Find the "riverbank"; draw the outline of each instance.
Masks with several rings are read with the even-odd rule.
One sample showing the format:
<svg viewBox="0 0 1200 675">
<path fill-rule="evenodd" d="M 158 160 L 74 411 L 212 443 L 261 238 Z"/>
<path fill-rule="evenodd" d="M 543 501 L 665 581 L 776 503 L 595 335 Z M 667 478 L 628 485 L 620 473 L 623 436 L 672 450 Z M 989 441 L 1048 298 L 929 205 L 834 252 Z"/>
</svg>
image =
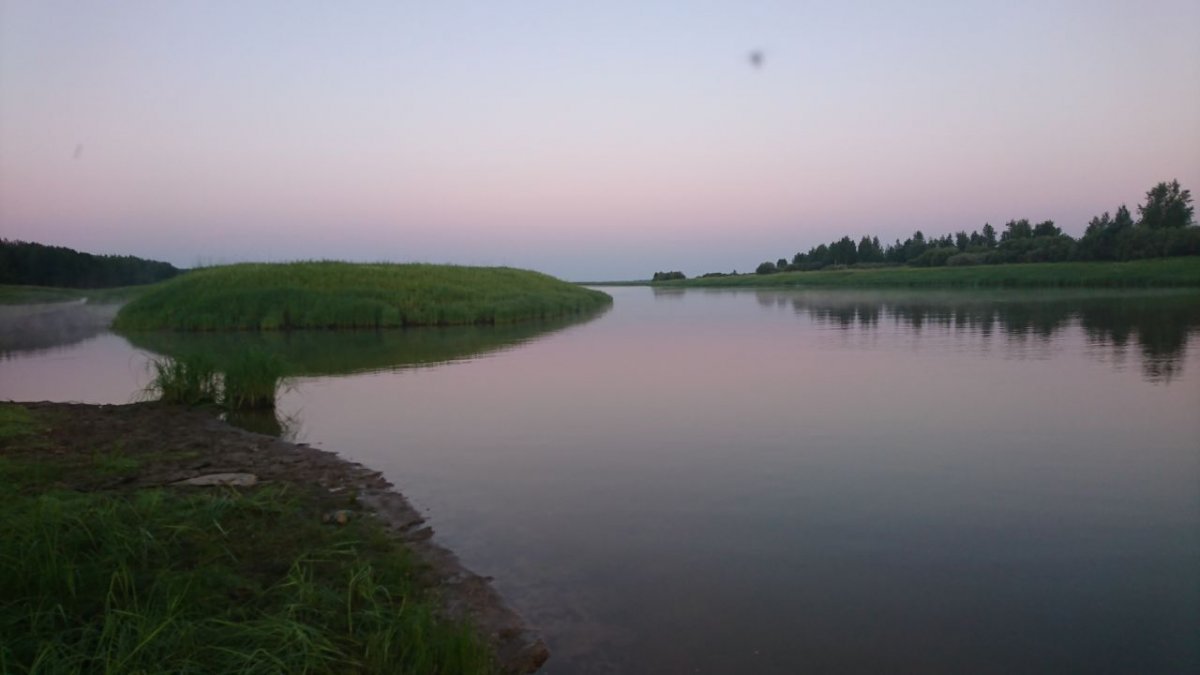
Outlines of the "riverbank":
<svg viewBox="0 0 1200 675">
<path fill-rule="evenodd" d="M 708 287 L 919 288 L 973 287 L 1028 288 L 1053 287 L 1134 288 L 1200 287 L 1200 256 L 1119 262 L 1044 263 L 923 268 L 918 267 L 846 268 L 831 270 L 786 272 L 771 274 L 742 274 L 647 283 L 656 287 Z"/>
<path fill-rule="evenodd" d="M 233 428 L 205 412 L 150 403 L 116 406 L 46 403 L 0 404 L 0 556 L 7 572 L 0 581 L 1 670 L 21 672 L 33 666 L 89 670 L 244 671 L 526 673 L 537 669 L 548 655 L 544 644 L 508 609 L 486 580 L 463 568 L 452 554 L 431 541 L 432 530 L 380 474 L 328 452 Z"/>
</svg>

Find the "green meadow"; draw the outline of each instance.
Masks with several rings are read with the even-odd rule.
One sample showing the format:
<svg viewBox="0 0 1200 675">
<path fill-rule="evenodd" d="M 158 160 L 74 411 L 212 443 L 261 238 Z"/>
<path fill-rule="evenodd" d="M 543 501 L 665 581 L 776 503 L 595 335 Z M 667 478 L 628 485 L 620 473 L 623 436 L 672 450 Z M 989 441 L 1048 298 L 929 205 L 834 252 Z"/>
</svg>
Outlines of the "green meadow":
<svg viewBox="0 0 1200 675">
<path fill-rule="evenodd" d="M 275 264 L 251 263 L 198 269 L 153 286 L 122 308 L 113 326 L 126 331 L 170 329 L 188 331 L 387 328 L 435 325 L 507 324 L 587 313 L 609 305 L 610 296 L 536 272 L 500 267 L 475 267 L 423 264 L 356 264 L 340 262 L 299 262 Z"/>
<path fill-rule="evenodd" d="M 1078 262 L 1015 264 L 925 268 L 913 267 L 851 268 L 815 271 L 798 271 L 769 274 L 749 274 L 706 277 L 660 282 L 654 282 L 654 286 L 677 287 L 876 287 L 880 288 L 995 287 L 1017 288 L 1054 287 L 1200 287 L 1200 256 L 1125 262 Z"/>
</svg>

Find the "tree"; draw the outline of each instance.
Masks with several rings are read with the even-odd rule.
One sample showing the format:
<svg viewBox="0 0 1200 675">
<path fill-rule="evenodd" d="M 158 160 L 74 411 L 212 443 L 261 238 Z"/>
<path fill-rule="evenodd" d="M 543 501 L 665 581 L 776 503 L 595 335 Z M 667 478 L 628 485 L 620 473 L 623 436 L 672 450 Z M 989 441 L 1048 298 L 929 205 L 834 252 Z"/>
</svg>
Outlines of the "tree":
<svg viewBox="0 0 1200 675">
<path fill-rule="evenodd" d="M 95 288 L 152 283 L 175 276 L 181 271 L 168 263 L 138 258 L 131 256 L 95 255 L 60 246 L 48 246 L 32 242 L 0 239 L 0 284 L 14 284 L 85 288 Z"/>
<path fill-rule="evenodd" d="M 1110 227 L 1113 232 L 1117 233 L 1134 228 L 1135 224 L 1129 211 L 1123 203 L 1118 209 Z"/>
<path fill-rule="evenodd" d="M 1169 183 L 1161 182 L 1147 192 L 1145 205 L 1139 206 L 1140 224 L 1151 229 L 1180 228 L 1192 225 L 1194 209 L 1190 204 L 1191 200 L 1190 191 L 1182 189 L 1177 179 Z"/>
<path fill-rule="evenodd" d="M 756 274 L 763 275 L 773 274 L 778 271 L 776 264 L 769 261 L 767 261 L 760 264 L 756 269 Z"/>
<path fill-rule="evenodd" d="M 995 229 L 989 223 L 985 223 L 982 229 L 982 234 L 983 244 L 988 248 L 995 248 L 997 244 L 997 237 Z"/>
<path fill-rule="evenodd" d="M 830 250 L 828 246 L 823 243 L 809 251 L 809 261 L 822 264 L 830 264 L 831 261 Z"/>
<path fill-rule="evenodd" d="M 965 231 L 960 231 L 954 234 L 955 240 L 955 247 L 960 251 L 966 251 L 972 241 Z"/>
<path fill-rule="evenodd" d="M 858 262 L 874 263 L 883 261 L 883 252 L 881 248 L 877 237 L 872 238 L 864 235 L 860 241 L 857 248 L 857 258 Z"/>
<path fill-rule="evenodd" d="M 1005 226 L 1005 230 L 1001 235 L 1001 242 L 1008 241 L 1031 238 L 1033 237 L 1033 229 L 1028 219 L 1023 219 L 1017 220 L 1010 220 Z"/>
<path fill-rule="evenodd" d="M 1036 225 L 1033 230 L 1033 236 L 1036 237 L 1058 236 L 1062 234 L 1061 228 L 1056 227 L 1053 221 L 1048 220 Z"/>
<path fill-rule="evenodd" d="M 830 250 L 833 264 L 846 265 L 854 265 L 857 261 L 857 248 L 853 241 L 847 236 L 846 236 L 831 245 Z"/>
<path fill-rule="evenodd" d="M 776 263 L 777 270 L 785 270 L 788 266 L 788 261 L 784 258 L 779 258 Z"/>
</svg>

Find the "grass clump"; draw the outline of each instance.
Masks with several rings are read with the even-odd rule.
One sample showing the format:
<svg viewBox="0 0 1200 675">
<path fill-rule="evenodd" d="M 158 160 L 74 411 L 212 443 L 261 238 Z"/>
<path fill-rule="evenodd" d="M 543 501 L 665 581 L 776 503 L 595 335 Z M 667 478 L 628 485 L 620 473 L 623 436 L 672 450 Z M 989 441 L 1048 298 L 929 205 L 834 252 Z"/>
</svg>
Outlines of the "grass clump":
<svg viewBox="0 0 1200 675">
<path fill-rule="evenodd" d="M 1126 262 L 1082 262 L 1014 264 L 924 268 L 908 267 L 861 268 L 705 277 L 677 281 L 655 282 L 655 286 L 713 287 L 784 287 L 817 288 L 843 287 L 900 288 L 947 287 L 999 287 L 1010 288 L 1033 287 L 1200 287 L 1200 257 L 1186 257 Z"/>
<path fill-rule="evenodd" d="M 37 444 L 50 442 L 42 432 L 20 432 L 0 444 L 0 608 L 0 673 L 175 673 L 489 673 L 495 670 L 488 650 L 466 626 L 440 621 L 415 561 L 370 518 L 353 519 L 343 527 L 321 524 L 321 514 L 331 497 L 321 489 L 282 482 L 251 490 L 159 488 L 95 491 L 62 489 L 62 481 L 86 465 L 130 471 L 132 461 L 119 450 L 75 454 L 62 447 L 47 453 Z M 0 428 L 29 428 L 19 420 L 30 414 L 19 406 L 0 406 Z"/>
<path fill-rule="evenodd" d="M 202 357 L 197 356 L 186 359 L 161 358 L 152 360 L 150 364 L 153 374 L 148 390 L 150 395 L 166 403 L 188 405 L 197 405 L 215 403 L 220 399 L 221 385 L 220 377 L 212 363 Z"/>
<path fill-rule="evenodd" d="M 281 385 L 281 377 L 285 367 L 279 358 L 267 352 L 254 350 L 242 353 L 231 362 L 224 373 L 221 401 L 223 406 L 231 410 L 274 410 L 277 393 Z"/>
<path fill-rule="evenodd" d="M 266 352 L 251 350 L 239 354 L 225 366 L 223 372 L 218 370 L 211 360 L 201 355 L 192 355 L 182 358 L 161 357 L 151 361 L 153 376 L 147 391 L 148 396 L 166 403 L 192 406 L 197 405 L 214 404 L 231 411 L 266 410 L 274 409 L 285 368 L 279 357 Z"/>
<path fill-rule="evenodd" d="M 384 328 L 429 325 L 505 324 L 592 312 L 612 302 L 610 296 L 535 272 L 513 269 L 421 264 L 355 264 L 339 262 L 302 262 L 281 264 L 241 264 L 199 269 L 154 286 L 122 308 L 114 324 L 120 330 L 280 330 L 314 328 Z"/>
</svg>

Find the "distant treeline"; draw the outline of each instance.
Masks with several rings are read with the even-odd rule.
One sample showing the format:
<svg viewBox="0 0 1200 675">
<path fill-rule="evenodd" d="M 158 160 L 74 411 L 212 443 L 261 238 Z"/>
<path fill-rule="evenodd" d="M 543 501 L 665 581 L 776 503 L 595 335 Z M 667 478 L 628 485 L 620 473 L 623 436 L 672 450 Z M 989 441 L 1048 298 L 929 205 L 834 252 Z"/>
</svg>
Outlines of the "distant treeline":
<svg viewBox="0 0 1200 675">
<path fill-rule="evenodd" d="M 171 278 L 181 271 L 169 263 L 143 259 L 132 256 L 95 255 L 63 247 L 42 245 L 37 243 L 0 239 L 0 284 L 28 285 L 76 288 L 99 288 L 147 284 Z"/>
<path fill-rule="evenodd" d="M 760 275 L 786 271 L 803 271 L 852 266 L 862 268 L 903 265 L 926 267 L 1077 261 L 1124 261 L 1175 256 L 1200 255 L 1200 227 L 1194 224 L 1190 190 L 1181 189 L 1178 180 L 1160 183 L 1146 193 L 1146 203 L 1137 207 L 1139 218 L 1135 221 L 1125 205 L 1119 206 L 1114 216 L 1107 212 L 1092 219 L 1080 239 L 1071 237 L 1049 220 L 1034 224 L 1027 219 L 1011 220 L 998 232 L 990 223 L 971 233 L 960 231 L 939 237 L 928 237 L 919 230 L 905 240 L 882 246 L 878 237 L 864 236 L 856 243 L 849 236 L 796 253 L 791 257 L 760 263 L 755 272 Z M 681 273 L 657 273 L 654 281 L 684 278 Z M 719 272 L 711 272 L 702 277 L 728 276 Z"/>
<path fill-rule="evenodd" d="M 1026 219 L 1010 220 L 999 233 L 989 224 L 968 234 L 964 231 L 929 239 L 919 230 L 902 242 L 898 239 L 892 244 L 881 246 L 878 237 L 863 237 L 857 244 L 848 236 L 828 245 L 823 244 L 796 254 L 790 259 L 762 262 L 755 271 L 759 274 L 769 274 L 781 271 L 814 270 L 832 266 L 908 265 L 920 267 L 1077 261 L 1119 261 L 1200 254 L 1200 228 L 1194 225 L 1190 191 L 1181 188 L 1178 181 L 1160 183 L 1146 193 L 1146 204 L 1138 206 L 1139 218 L 1136 222 L 1125 205 L 1120 205 L 1114 217 L 1107 212 L 1091 220 L 1083 236 L 1077 240 L 1066 234 L 1050 220 L 1034 224 Z"/>
</svg>

